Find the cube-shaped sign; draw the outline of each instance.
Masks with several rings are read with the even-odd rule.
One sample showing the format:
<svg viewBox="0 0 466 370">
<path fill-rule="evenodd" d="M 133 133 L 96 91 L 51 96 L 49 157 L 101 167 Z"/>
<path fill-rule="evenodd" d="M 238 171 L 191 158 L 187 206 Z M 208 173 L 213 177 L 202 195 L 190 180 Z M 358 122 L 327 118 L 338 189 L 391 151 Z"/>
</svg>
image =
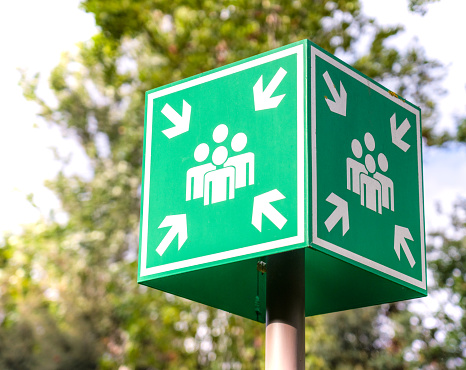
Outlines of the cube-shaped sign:
<svg viewBox="0 0 466 370">
<path fill-rule="evenodd" d="M 265 286 L 267 255 L 305 247 L 306 315 L 310 315 L 418 297 L 426 295 L 426 264 L 425 260 L 420 109 L 416 107 L 308 41 L 304 40 L 146 93 L 145 133 L 138 283 L 159 289 L 259 321 L 265 322 Z"/>
</svg>

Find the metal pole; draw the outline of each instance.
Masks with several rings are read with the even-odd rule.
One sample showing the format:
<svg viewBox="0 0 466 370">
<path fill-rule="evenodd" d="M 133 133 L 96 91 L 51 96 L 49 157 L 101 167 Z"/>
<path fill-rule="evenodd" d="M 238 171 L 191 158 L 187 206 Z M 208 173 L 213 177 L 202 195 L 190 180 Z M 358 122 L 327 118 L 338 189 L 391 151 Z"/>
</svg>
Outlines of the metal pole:
<svg viewBox="0 0 466 370">
<path fill-rule="evenodd" d="M 266 370 L 304 370 L 305 365 L 304 360 L 304 341 L 305 327 L 304 323 L 305 315 L 304 248 L 267 257 L 266 271 L 266 360 L 265 364 Z"/>
</svg>

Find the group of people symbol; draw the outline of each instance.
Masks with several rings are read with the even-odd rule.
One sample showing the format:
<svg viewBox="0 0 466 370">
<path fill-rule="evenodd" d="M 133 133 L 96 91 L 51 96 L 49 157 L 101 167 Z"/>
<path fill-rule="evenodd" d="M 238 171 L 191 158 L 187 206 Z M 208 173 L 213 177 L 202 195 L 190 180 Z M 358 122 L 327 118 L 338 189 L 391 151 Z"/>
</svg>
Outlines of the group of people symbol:
<svg viewBox="0 0 466 370">
<path fill-rule="evenodd" d="M 382 173 L 377 171 L 377 167 L 374 158 L 371 153 L 367 153 L 364 159 L 364 164 L 350 157 L 347 158 L 347 189 L 352 191 L 360 196 L 361 204 L 371 210 L 382 214 L 382 206 L 394 212 L 394 190 L 393 181 Z M 361 144 L 356 138 L 351 142 L 352 153 L 357 159 L 361 159 L 363 154 L 363 149 Z M 375 140 L 371 134 L 367 132 L 364 137 L 365 146 L 369 152 L 375 151 Z M 380 153 L 377 158 L 378 168 L 383 172 L 388 171 L 388 160 L 384 154 Z"/>
<path fill-rule="evenodd" d="M 212 204 L 224 201 L 228 199 L 234 199 L 236 189 L 254 184 L 254 153 L 250 152 L 244 153 L 229 157 L 228 148 L 224 145 L 220 145 L 212 152 L 211 161 L 191 168 L 187 171 L 186 180 L 186 201 L 204 197 L 204 205 Z M 243 133 L 238 133 L 232 137 L 230 148 L 237 153 L 242 152 L 247 143 L 247 136 Z M 201 143 L 194 149 L 194 159 L 199 163 L 206 161 L 209 156 L 210 149 L 207 143 Z M 228 136 L 228 127 L 224 124 L 220 124 L 214 129 L 212 137 L 215 143 L 222 144 Z"/>
</svg>

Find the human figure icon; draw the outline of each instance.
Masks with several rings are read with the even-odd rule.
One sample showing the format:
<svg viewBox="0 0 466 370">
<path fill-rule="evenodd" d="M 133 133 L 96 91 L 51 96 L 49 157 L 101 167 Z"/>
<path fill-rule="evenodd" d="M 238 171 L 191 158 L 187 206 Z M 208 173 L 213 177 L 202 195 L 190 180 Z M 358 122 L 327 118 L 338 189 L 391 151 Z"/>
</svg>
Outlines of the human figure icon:
<svg viewBox="0 0 466 370">
<path fill-rule="evenodd" d="M 203 197 L 204 193 L 204 178 L 205 174 L 216 169 L 215 165 L 211 163 L 207 163 L 192 168 L 187 171 L 186 182 L 186 201 Z M 209 147 L 206 143 L 202 143 L 197 146 L 194 152 L 194 157 L 197 162 L 202 162 L 208 157 L 209 151 Z"/>
<path fill-rule="evenodd" d="M 228 199 L 234 199 L 235 195 L 235 167 L 224 167 L 212 171 L 205 174 L 204 187 L 204 205 L 212 204 L 224 201 Z M 212 156 L 212 160 L 215 165 L 218 166 L 222 165 L 226 160 L 228 156 L 228 151 L 226 147 L 222 146 L 216 148 Z"/>
<path fill-rule="evenodd" d="M 394 212 L 394 188 L 393 181 L 382 173 L 377 172 L 372 176 L 380 182 L 382 190 L 382 206 Z M 378 156 L 378 164 L 381 171 L 386 172 L 388 169 L 388 161 L 386 157 L 382 152 Z"/>
<path fill-rule="evenodd" d="M 361 174 L 368 174 L 366 167 L 361 163 L 349 157 L 347 159 L 347 189 L 350 190 L 359 195 L 360 193 L 360 180 Z M 362 147 L 360 143 L 357 139 L 353 139 L 351 146 L 354 156 L 358 159 L 362 157 L 363 152 Z"/>
<path fill-rule="evenodd" d="M 365 156 L 363 164 L 351 158 L 347 158 L 347 189 L 355 193 L 360 195 L 360 204 L 382 215 L 382 206 L 394 212 L 394 188 L 393 181 L 381 172 L 376 172 L 377 167 L 373 156 L 370 153 Z M 375 141 L 373 136 L 368 131 L 364 136 L 364 142 L 366 149 L 370 152 L 375 151 Z M 352 151 L 355 157 L 359 159 L 363 154 L 363 149 L 360 142 L 355 138 L 351 144 Z M 382 172 L 388 171 L 388 160 L 384 154 L 380 153 L 377 158 L 378 166 Z"/>
<path fill-rule="evenodd" d="M 362 173 L 360 178 L 361 194 L 360 192 L 361 205 L 366 207 L 380 214 L 382 213 L 381 194 L 381 186 L 380 182 L 371 177 L 364 173 Z M 374 173 L 376 169 L 375 162 L 371 154 L 367 154 L 365 158 L 365 165 L 367 169 L 370 173 Z"/>
<path fill-rule="evenodd" d="M 254 153 L 244 153 L 228 158 L 228 150 L 226 146 L 222 144 L 228 136 L 228 127 L 224 124 L 218 124 L 213 132 L 212 138 L 215 143 L 220 145 L 212 153 L 211 163 L 204 164 L 188 169 L 186 176 L 186 201 L 199 198 L 204 198 L 204 205 L 207 205 L 234 199 L 235 195 L 235 189 L 254 184 Z M 231 147 L 234 152 L 242 152 L 247 143 L 247 136 L 243 133 L 237 133 L 231 141 Z M 209 155 L 210 148 L 205 142 L 197 146 L 194 152 L 194 157 L 196 161 L 201 163 L 206 160 Z"/>
<path fill-rule="evenodd" d="M 235 186 L 237 188 L 241 188 L 247 185 L 254 185 L 254 153 L 248 152 L 231 157 L 224 163 L 224 167 L 228 167 L 230 166 L 235 168 L 236 175 Z M 231 144 L 233 151 L 238 152 L 242 151 L 245 147 L 247 143 L 247 136 L 243 133 L 237 133 L 233 138 Z"/>
</svg>

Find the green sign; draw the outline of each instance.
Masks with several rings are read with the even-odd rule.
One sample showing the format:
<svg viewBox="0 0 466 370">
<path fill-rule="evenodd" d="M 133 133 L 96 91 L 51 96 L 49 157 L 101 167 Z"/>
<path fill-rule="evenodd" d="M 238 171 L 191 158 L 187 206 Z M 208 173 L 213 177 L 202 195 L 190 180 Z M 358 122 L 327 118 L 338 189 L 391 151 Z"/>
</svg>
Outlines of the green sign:
<svg viewBox="0 0 466 370">
<path fill-rule="evenodd" d="M 420 110 L 391 92 L 318 49 L 311 48 L 311 74 L 312 179 L 312 242 L 317 248 L 371 268 L 388 277 L 398 279 L 421 289 L 426 289 L 423 200 L 422 195 L 422 168 Z"/>
<path fill-rule="evenodd" d="M 138 281 L 143 284 L 210 305 L 259 321 L 265 321 L 265 274 L 256 266 L 266 264 L 268 255 L 306 247 L 306 315 L 315 314 L 426 295 L 422 191 L 421 131 L 420 110 L 305 40 L 204 74 L 147 92 L 146 103 L 139 270 Z"/>
</svg>

